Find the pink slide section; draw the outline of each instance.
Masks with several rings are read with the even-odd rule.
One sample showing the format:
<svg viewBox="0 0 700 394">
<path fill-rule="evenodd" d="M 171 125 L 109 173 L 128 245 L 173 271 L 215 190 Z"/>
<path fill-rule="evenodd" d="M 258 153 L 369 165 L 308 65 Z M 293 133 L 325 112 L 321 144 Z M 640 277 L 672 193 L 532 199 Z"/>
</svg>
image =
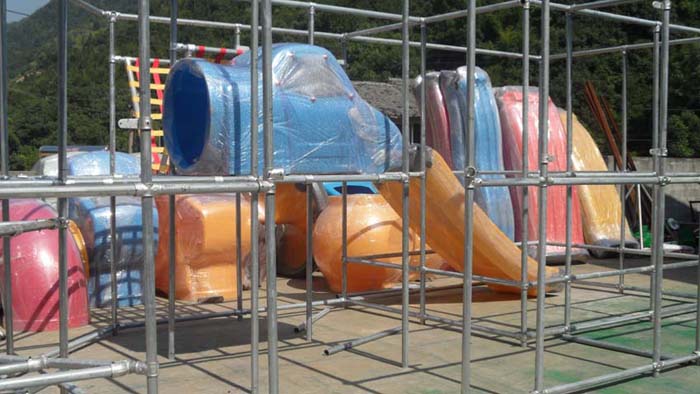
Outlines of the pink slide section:
<svg viewBox="0 0 700 394">
<path fill-rule="evenodd" d="M 42 230 L 23 233 L 11 238 L 11 260 L 14 330 L 19 331 L 44 331 L 57 330 L 59 326 L 59 283 L 58 260 L 58 230 Z M 68 322 L 71 329 L 89 324 L 86 279 L 80 251 L 75 239 L 67 230 L 67 244 L 69 311 Z M 29 199 L 10 201 L 10 221 L 24 221 L 57 218 L 57 212 L 44 201 Z M 4 261 L 0 275 L 4 284 Z"/>
<path fill-rule="evenodd" d="M 521 87 L 506 87 L 495 89 L 501 120 L 505 170 L 522 170 L 522 140 L 523 130 L 522 107 L 523 100 Z M 547 243 L 564 243 L 566 239 L 566 186 L 549 186 L 547 197 Z M 566 132 L 554 103 L 548 99 L 549 138 L 548 151 L 550 157 L 549 172 L 566 171 Z M 537 88 L 531 88 L 528 99 L 529 104 L 528 119 L 528 162 L 530 171 L 538 171 L 538 163 L 539 96 Z M 538 187 L 529 187 L 529 200 L 528 233 L 530 242 L 538 240 Z M 580 206 L 576 189 L 574 187 L 572 202 L 572 243 L 584 244 Z M 515 217 L 515 241 L 521 241 L 521 219 L 522 207 L 520 190 L 516 187 L 510 187 Z M 565 255 L 565 248 L 561 246 L 548 245 L 546 254 L 550 262 L 563 262 Z M 585 249 L 573 248 L 572 253 L 573 261 L 585 261 L 589 255 Z M 530 252 L 533 256 L 536 252 L 536 245 L 530 245 Z"/>
</svg>

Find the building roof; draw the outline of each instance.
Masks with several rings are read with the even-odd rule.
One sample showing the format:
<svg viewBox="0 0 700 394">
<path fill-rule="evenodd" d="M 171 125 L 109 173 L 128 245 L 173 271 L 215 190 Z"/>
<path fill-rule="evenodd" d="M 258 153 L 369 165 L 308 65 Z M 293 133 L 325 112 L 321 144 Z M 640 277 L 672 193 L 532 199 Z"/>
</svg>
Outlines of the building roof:
<svg viewBox="0 0 700 394">
<path fill-rule="evenodd" d="M 387 82 L 359 81 L 352 81 L 353 85 L 363 99 L 389 117 L 395 119 L 400 119 L 402 115 L 403 109 L 401 90 L 401 79 L 391 79 Z M 409 94 L 409 111 L 412 118 L 420 116 L 418 106 L 412 91 Z"/>
</svg>

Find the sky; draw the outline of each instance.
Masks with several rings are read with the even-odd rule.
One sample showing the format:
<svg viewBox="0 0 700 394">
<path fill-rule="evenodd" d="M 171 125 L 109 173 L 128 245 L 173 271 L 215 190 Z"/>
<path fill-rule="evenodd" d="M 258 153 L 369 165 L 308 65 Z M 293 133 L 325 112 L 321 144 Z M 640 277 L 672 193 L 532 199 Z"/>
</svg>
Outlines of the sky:
<svg viewBox="0 0 700 394">
<path fill-rule="evenodd" d="M 37 9 L 49 2 L 49 0 L 7 0 L 8 17 L 8 21 L 11 22 L 17 21 L 25 17 L 23 14 L 31 14 Z"/>
</svg>

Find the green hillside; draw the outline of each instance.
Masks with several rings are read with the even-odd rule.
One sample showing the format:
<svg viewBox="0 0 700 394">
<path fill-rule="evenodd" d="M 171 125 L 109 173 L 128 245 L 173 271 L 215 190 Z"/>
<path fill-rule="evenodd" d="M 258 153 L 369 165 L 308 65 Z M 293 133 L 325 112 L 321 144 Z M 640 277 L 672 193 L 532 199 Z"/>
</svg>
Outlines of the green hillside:
<svg viewBox="0 0 700 394">
<path fill-rule="evenodd" d="M 56 42 L 57 36 L 56 7 L 54 0 L 31 16 L 9 25 L 10 98 L 11 169 L 20 170 L 29 168 L 38 157 L 38 146 L 56 144 Z M 72 5 L 69 20 L 69 144 L 106 144 L 108 135 L 108 27 L 105 18 L 94 16 Z M 700 156 L 700 47 L 696 44 L 672 48 L 669 149 L 672 156 L 695 157 Z M 651 135 L 651 51 L 637 51 L 629 54 L 630 149 L 640 154 L 648 153 Z M 585 80 L 593 80 L 601 93 L 619 110 L 621 79 L 619 54 L 575 60 L 575 110 L 594 133 L 599 133 L 584 99 L 582 85 Z M 380 45 L 350 44 L 349 49 L 349 74 L 353 80 L 380 80 L 400 75 L 400 48 Z M 575 48 L 579 49 L 651 41 L 651 32 L 638 26 L 614 24 L 608 21 L 576 17 Z M 478 47 L 519 51 L 521 43 L 520 9 L 479 16 Z M 225 0 L 180 0 L 180 17 L 249 23 L 248 5 Z M 494 86 L 520 84 L 520 61 L 480 56 L 476 62 L 491 75 Z M 317 13 L 316 27 L 318 31 L 344 32 L 376 25 L 381 22 L 335 14 Z M 187 27 L 181 27 L 179 40 L 214 46 L 232 46 L 233 32 Z M 464 19 L 430 26 L 428 33 L 430 41 L 464 46 L 466 33 Z M 134 22 L 120 22 L 117 26 L 117 55 L 137 55 L 137 28 Z M 673 22 L 700 27 L 700 3 L 696 0 L 678 0 L 674 3 Z M 464 7 L 464 1 L 439 0 L 435 1 L 412 1 L 412 15 L 429 15 L 451 11 Z M 276 26 L 306 29 L 307 14 L 303 9 L 275 8 L 273 19 Z M 455 68 L 464 63 L 464 54 L 429 51 L 428 68 L 437 70 Z M 337 0 L 335 4 L 398 13 L 401 8 L 401 1 Z M 120 66 L 117 70 L 117 117 L 129 117 L 129 100 L 125 72 Z M 552 97 L 559 106 L 564 104 L 564 64 L 560 61 L 552 64 Z M 167 56 L 168 25 L 152 25 L 153 56 Z M 564 14 L 553 12 L 552 53 L 561 53 L 564 48 Z M 131 0 L 91 0 L 97 7 L 135 13 L 136 2 Z M 627 14 L 655 18 L 657 13 L 648 2 L 638 5 L 619 8 Z M 152 0 L 152 15 L 168 16 L 168 0 Z M 533 53 L 538 51 L 539 10 L 533 7 Z M 341 47 L 337 41 L 317 39 L 317 44 L 326 46 L 339 56 Z M 419 62 L 417 49 L 411 52 L 412 77 L 417 74 Z M 276 35 L 275 41 L 299 41 L 302 37 Z M 119 149 L 126 149 L 127 134 L 119 132 Z M 533 63 L 532 84 L 537 82 L 537 66 Z M 249 40 L 245 33 L 242 39 L 244 46 Z M 412 38 L 419 39 L 417 28 Z M 482 0 L 479 5 L 495 2 Z M 397 33 L 384 36 L 398 37 Z"/>
</svg>

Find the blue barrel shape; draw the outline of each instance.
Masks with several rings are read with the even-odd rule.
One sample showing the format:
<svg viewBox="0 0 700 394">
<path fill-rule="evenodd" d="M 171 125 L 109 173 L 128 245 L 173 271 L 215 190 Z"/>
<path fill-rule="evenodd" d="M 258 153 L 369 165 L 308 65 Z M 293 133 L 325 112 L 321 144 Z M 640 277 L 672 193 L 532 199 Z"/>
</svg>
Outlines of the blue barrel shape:
<svg viewBox="0 0 700 394">
<path fill-rule="evenodd" d="M 69 199 L 69 218 L 76 222 L 84 237 L 88 254 L 89 266 L 88 293 L 91 306 L 98 307 L 109 306 L 112 302 L 110 264 L 111 259 L 110 242 L 110 197 L 86 197 Z M 141 198 L 132 197 L 116 197 L 116 206 L 117 261 L 115 267 L 117 274 L 117 304 L 122 307 L 142 304 L 143 244 Z M 109 152 L 92 152 L 71 156 L 68 160 L 68 175 L 85 176 L 103 176 L 109 174 Z M 117 153 L 115 157 L 116 175 L 140 175 L 140 166 L 138 158 L 124 153 Z M 157 248 L 158 234 L 158 223 L 157 212 L 154 205 L 153 221 L 154 225 L 154 248 Z"/>
<path fill-rule="evenodd" d="M 272 47 L 273 79 L 273 166 L 284 169 L 286 174 L 328 174 L 381 173 L 400 166 L 401 142 L 399 130 L 388 118 L 372 107 L 359 96 L 344 71 L 330 52 L 323 48 L 304 44 L 277 44 Z M 178 173 L 188 175 L 241 175 L 250 173 L 250 103 L 250 51 L 236 58 L 232 65 L 221 65 L 198 59 L 182 59 L 172 68 L 166 85 L 164 101 L 164 116 L 165 144 Z M 262 75 L 259 75 L 258 96 L 259 168 L 262 175 L 263 161 Z"/>
<path fill-rule="evenodd" d="M 347 194 L 377 194 L 378 192 L 376 188 L 373 183 L 369 182 L 347 182 Z M 335 196 L 342 195 L 342 182 L 324 182 L 323 184 L 324 188 L 329 196 Z"/>
<path fill-rule="evenodd" d="M 504 165 L 502 152 L 501 129 L 498 109 L 488 74 L 480 68 L 476 68 L 475 77 L 475 166 L 480 171 L 504 171 Z M 443 71 L 440 75 L 440 83 L 447 109 L 450 127 L 450 138 L 452 150 L 452 159 L 455 169 L 461 169 L 465 167 L 466 157 L 464 142 L 466 135 L 467 115 L 465 110 L 467 106 L 466 95 L 467 88 L 466 67 L 461 67 L 456 71 Z M 510 239 L 514 239 L 514 217 L 510 193 L 507 187 L 489 187 L 487 188 L 477 188 L 475 198 L 478 205 L 486 212 L 489 217 Z M 498 174 L 480 174 L 483 179 L 502 179 L 506 175 Z"/>
</svg>

